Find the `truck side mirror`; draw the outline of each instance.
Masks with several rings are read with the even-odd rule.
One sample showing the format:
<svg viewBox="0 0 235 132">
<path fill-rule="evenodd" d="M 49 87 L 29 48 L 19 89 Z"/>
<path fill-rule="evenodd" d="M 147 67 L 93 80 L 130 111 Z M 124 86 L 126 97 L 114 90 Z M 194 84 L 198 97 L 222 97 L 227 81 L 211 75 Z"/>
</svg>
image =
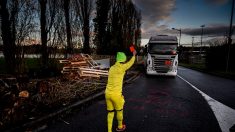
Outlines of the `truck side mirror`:
<svg viewBox="0 0 235 132">
<path fill-rule="evenodd" d="M 146 44 L 144 49 L 144 53 L 147 53 L 147 44 Z"/>
</svg>

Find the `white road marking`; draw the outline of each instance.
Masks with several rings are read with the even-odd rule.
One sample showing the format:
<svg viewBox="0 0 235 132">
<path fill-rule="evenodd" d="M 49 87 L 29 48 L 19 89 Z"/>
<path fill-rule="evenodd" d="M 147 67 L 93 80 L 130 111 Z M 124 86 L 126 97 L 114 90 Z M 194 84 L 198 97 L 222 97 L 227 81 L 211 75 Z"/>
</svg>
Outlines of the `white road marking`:
<svg viewBox="0 0 235 132">
<path fill-rule="evenodd" d="M 178 75 L 177 76 L 187 83 L 196 90 L 203 96 L 210 106 L 216 117 L 222 131 L 223 132 L 229 132 L 229 128 L 231 128 L 235 123 L 235 110 L 217 101 L 206 94 L 204 93 L 192 84 L 186 80 L 182 77 Z"/>
</svg>

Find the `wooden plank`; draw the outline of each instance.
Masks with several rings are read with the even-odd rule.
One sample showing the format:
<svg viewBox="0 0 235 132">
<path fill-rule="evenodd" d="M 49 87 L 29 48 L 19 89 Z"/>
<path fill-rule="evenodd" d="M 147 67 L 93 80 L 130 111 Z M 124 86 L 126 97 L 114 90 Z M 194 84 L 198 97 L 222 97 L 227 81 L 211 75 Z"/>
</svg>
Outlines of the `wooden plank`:
<svg viewBox="0 0 235 132">
<path fill-rule="evenodd" d="M 85 63 L 83 64 L 82 62 L 81 64 L 77 64 L 71 65 L 69 66 L 78 67 L 85 66 L 89 67 L 89 64 Z"/>
<path fill-rule="evenodd" d="M 108 71 L 106 70 L 100 70 L 85 68 L 80 68 L 79 71 L 80 74 L 90 74 L 97 75 L 108 76 Z"/>
<path fill-rule="evenodd" d="M 66 70 L 62 70 L 62 71 L 71 72 L 73 70 L 64 69 Z"/>
<path fill-rule="evenodd" d="M 61 64 L 62 63 L 66 63 L 61 72 L 62 73 L 72 73 L 76 72 L 82 77 L 95 77 L 99 78 L 101 76 L 108 76 L 108 71 L 106 70 L 91 69 L 90 67 L 96 67 L 99 65 L 87 54 L 81 54 L 81 56 L 75 57 L 70 60 L 59 60 Z"/>
<path fill-rule="evenodd" d="M 89 74 L 104 75 L 107 75 L 108 77 L 108 73 L 97 72 L 89 71 L 82 71 L 82 73 Z"/>
<path fill-rule="evenodd" d="M 70 63 L 70 61 L 68 60 L 59 60 L 59 63 Z"/>
<path fill-rule="evenodd" d="M 79 71 L 79 68 L 75 68 L 71 71 Z"/>
<path fill-rule="evenodd" d="M 79 67 L 72 67 L 72 70 L 79 70 Z"/>
<path fill-rule="evenodd" d="M 71 68 L 76 69 L 74 68 L 78 69 L 76 68 L 80 69 L 82 67 L 78 66 L 74 66 Z"/>
<path fill-rule="evenodd" d="M 72 70 L 72 68 L 70 67 L 63 67 L 63 70 Z"/>
<path fill-rule="evenodd" d="M 70 73 L 70 71 L 61 71 L 62 74 Z"/>
<path fill-rule="evenodd" d="M 92 59 L 92 57 L 88 54 L 81 54 L 81 55 L 84 59 L 85 61 L 86 59 L 87 63 L 90 63 L 88 64 L 92 67 L 95 67 L 99 65 Z"/>
<path fill-rule="evenodd" d="M 78 75 L 81 77 L 101 77 L 99 75 L 89 74 L 85 74 L 81 72 L 78 72 Z"/>
<path fill-rule="evenodd" d="M 80 74 L 82 75 L 79 74 L 80 77 L 93 77 L 100 78 L 100 76 L 99 75 L 87 74 Z"/>
<path fill-rule="evenodd" d="M 87 68 L 80 68 L 80 70 L 88 71 L 99 72 L 108 73 L 108 70 L 100 70 Z"/>
<path fill-rule="evenodd" d="M 87 62 L 85 61 L 75 61 L 71 62 L 71 65 L 78 65 L 83 64 L 87 64 Z"/>
<path fill-rule="evenodd" d="M 80 65 L 80 67 L 85 67 L 89 68 L 89 67 L 88 63 L 87 65 Z"/>
</svg>

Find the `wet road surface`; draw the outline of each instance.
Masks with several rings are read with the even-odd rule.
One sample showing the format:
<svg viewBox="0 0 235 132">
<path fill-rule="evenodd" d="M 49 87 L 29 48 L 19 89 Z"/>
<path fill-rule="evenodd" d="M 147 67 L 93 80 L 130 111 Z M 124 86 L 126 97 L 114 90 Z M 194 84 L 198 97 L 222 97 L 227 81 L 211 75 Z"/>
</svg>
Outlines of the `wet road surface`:
<svg viewBox="0 0 235 132">
<path fill-rule="evenodd" d="M 221 130 L 217 120 L 212 110 L 202 95 L 179 77 L 171 78 L 173 77 L 154 77 L 156 76 L 147 77 L 142 73 L 139 78 L 132 83 L 125 86 L 123 93 L 126 101 L 124 109 L 124 121 L 127 127 L 126 132 L 221 132 Z M 94 102 L 86 108 L 60 120 L 58 120 L 52 124 L 49 124 L 47 128 L 42 131 L 49 132 L 53 131 L 60 132 L 68 132 L 72 131 L 83 132 L 103 132 L 107 131 L 106 124 L 106 107 L 104 99 L 101 99 Z M 179 76 L 185 78 L 199 89 L 215 99 L 233 108 L 234 108 L 235 104 L 231 99 L 235 100 L 234 93 L 235 81 L 212 76 L 203 73 L 180 67 L 179 70 Z M 117 125 L 115 118 L 114 119 L 113 132 Z"/>
</svg>

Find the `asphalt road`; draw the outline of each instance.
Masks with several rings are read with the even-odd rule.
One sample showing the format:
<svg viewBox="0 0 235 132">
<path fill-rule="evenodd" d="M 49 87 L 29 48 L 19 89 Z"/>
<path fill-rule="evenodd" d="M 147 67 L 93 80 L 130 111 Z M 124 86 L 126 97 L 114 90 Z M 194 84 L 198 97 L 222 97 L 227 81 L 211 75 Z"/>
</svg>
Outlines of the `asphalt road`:
<svg viewBox="0 0 235 132">
<path fill-rule="evenodd" d="M 203 73 L 180 67 L 179 70 L 179 77 L 172 78 L 170 77 L 147 77 L 143 74 L 131 84 L 126 85 L 123 91 L 124 96 L 126 101 L 124 111 L 124 121 L 127 127 L 126 132 L 221 132 L 219 124 L 211 108 L 201 94 L 190 86 L 190 85 L 180 78 L 181 77 L 188 81 L 202 91 L 211 97 L 234 109 L 235 107 L 235 96 L 235 81 L 221 78 L 209 75 Z M 60 132 L 68 132 L 72 131 L 83 132 L 103 132 L 107 131 L 106 124 L 106 107 L 104 99 L 101 99 L 93 102 L 90 106 L 69 116 L 48 125 L 46 129 L 42 131 L 49 132 L 53 131 Z M 114 120 L 113 131 L 117 125 L 115 118 Z"/>
<path fill-rule="evenodd" d="M 207 74 L 206 74 L 185 68 L 181 67 L 179 69 L 179 75 L 187 80 L 199 89 L 211 97 L 224 104 L 234 109 L 235 109 L 235 80 L 232 80 L 219 77 Z"/>
</svg>

